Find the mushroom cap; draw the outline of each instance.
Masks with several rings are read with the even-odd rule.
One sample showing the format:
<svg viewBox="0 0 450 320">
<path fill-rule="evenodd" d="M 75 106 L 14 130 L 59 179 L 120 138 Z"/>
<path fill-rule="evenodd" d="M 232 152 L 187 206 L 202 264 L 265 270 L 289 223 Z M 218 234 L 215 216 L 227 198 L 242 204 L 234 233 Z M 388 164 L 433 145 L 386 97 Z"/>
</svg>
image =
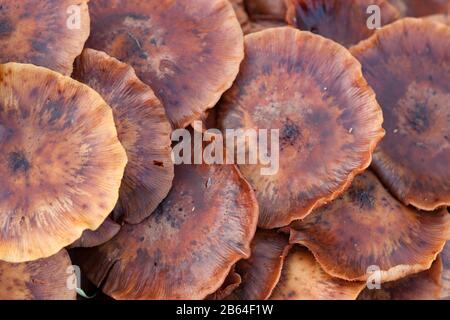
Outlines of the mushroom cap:
<svg viewBox="0 0 450 320">
<path fill-rule="evenodd" d="M 72 71 L 72 66 L 75 59 L 81 52 L 90 32 L 90 23 L 87 0 L 43 0 L 39 1 L 29 0 L 12 1 L 8 0 L 0 0 L 0 63 L 12 62 L 29 63 L 49 68 L 65 75 L 70 75 Z M 72 10 L 73 5 L 79 8 L 79 12 Z M 75 20 L 71 20 L 74 14 Z"/>
<path fill-rule="evenodd" d="M 121 186 L 119 200 L 115 209 L 115 216 L 119 217 L 128 223 L 139 223 L 149 215 L 167 195 L 171 187 L 174 173 L 173 163 L 171 157 L 171 127 L 166 116 L 164 108 L 150 87 L 146 85 L 138 79 L 133 69 L 128 65 L 110 57 L 105 53 L 86 48 L 76 61 L 73 77 L 89 86 L 98 92 L 112 109 L 119 139 L 127 152 L 128 160 Z"/>
<path fill-rule="evenodd" d="M 443 269 L 441 279 L 441 299 L 444 299 L 449 300 L 450 298 L 450 241 L 448 241 L 444 247 L 440 255 L 443 265 Z"/>
<path fill-rule="evenodd" d="M 446 24 L 446 25 L 450 26 L 450 13 L 448 14 L 437 14 L 424 17 L 423 19 L 430 21 Z"/>
<path fill-rule="evenodd" d="M 317 262 L 312 254 L 306 248 L 296 245 L 294 245 L 285 259 L 280 279 L 271 296 L 271 300 L 355 300 L 367 284 L 364 282 L 352 282 L 332 277 L 325 272 Z"/>
<path fill-rule="evenodd" d="M 265 30 L 266 29 L 286 26 L 286 23 L 282 21 L 272 20 L 255 20 L 257 21 L 253 21 L 249 24 L 249 28 L 245 31 L 245 34 L 248 34 Z"/>
<path fill-rule="evenodd" d="M 76 300 L 76 290 L 68 288 L 67 284 L 70 276 L 70 268 L 72 264 L 66 249 L 62 249 L 60 252 L 50 257 L 29 262 L 17 263 L 9 263 L 4 261 L 0 261 L 0 300 Z"/>
<path fill-rule="evenodd" d="M 245 39 L 246 57 L 242 63 L 240 73 L 234 85 L 224 96 L 218 110 L 218 124 L 221 129 L 256 129 L 279 130 L 279 171 L 272 175 L 261 175 L 262 165 L 239 165 L 241 171 L 255 189 L 260 208 L 259 227 L 272 228 L 286 226 L 292 221 L 307 216 L 312 210 L 335 198 L 347 188 L 355 175 L 369 166 L 374 148 L 384 134 L 382 127 L 382 114 L 373 92 L 362 76 L 360 65 L 345 48 L 323 37 L 287 27 L 269 29 L 248 35 Z"/>
<path fill-rule="evenodd" d="M 174 186 L 167 197 L 150 217 L 136 225 L 124 225 L 118 235 L 104 245 L 90 249 L 79 249 L 79 259 L 82 267 L 91 281 L 98 286 L 103 283 L 103 292 L 116 299 L 202 299 L 215 292 L 221 287 L 234 264 L 242 258 L 248 257 L 250 250 L 250 243 L 256 229 L 258 210 L 256 199 L 250 186 L 242 177 L 235 166 L 180 165 L 175 168 Z"/>
<path fill-rule="evenodd" d="M 229 0 L 229 1 L 232 5 L 237 18 L 239 22 L 244 33 L 248 30 L 249 26 L 249 18 L 244 6 L 244 0 Z"/>
<path fill-rule="evenodd" d="M 367 23 L 369 16 L 367 12 L 368 7 L 372 5 L 376 5 L 380 8 L 381 22 L 382 26 L 391 23 L 400 17 L 400 13 L 397 8 L 392 5 L 386 0 L 286 0 L 287 9 L 286 20 L 289 24 L 302 30 L 309 31 L 316 33 L 331 39 L 347 47 L 357 43 L 362 40 L 368 38 L 375 30 L 368 27 Z"/>
<path fill-rule="evenodd" d="M 84 229 L 97 229 L 115 206 L 122 177 L 127 160 L 125 152 L 118 139 L 111 109 L 95 91 L 83 84 L 45 68 L 25 64 L 9 63 L 0 66 L 0 171 L 0 224 L 2 228 L 0 235 L 0 260 L 11 262 L 23 262 L 50 256 L 79 238 Z"/>
<path fill-rule="evenodd" d="M 139 78 L 151 86 L 165 107 L 169 119 L 175 127 L 185 127 L 201 116 L 203 112 L 216 104 L 223 92 L 229 88 L 237 75 L 243 56 L 243 36 L 241 28 L 231 5 L 227 0 L 202 0 L 192 1 L 182 0 L 178 1 L 168 0 L 99 0 L 89 4 L 92 21 L 92 32 L 87 44 L 88 47 L 104 51 L 120 60 L 131 64 L 135 69 Z"/>
<path fill-rule="evenodd" d="M 367 288 L 359 295 L 358 300 L 435 300 L 440 299 L 441 289 L 441 277 L 443 269 L 440 257 L 438 257 L 433 263 L 430 269 L 421 272 L 396 281 L 386 283 L 382 284 L 381 289 L 373 289 L 371 290 Z"/>
<path fill-rule="evenodd" d="M 356 280 L 363 281 L 367 280 L 370 274 L 366 270 L 371 266 L 378 266 L 381 272 L 381 282 L 392 281 L 428 269 L 450 237 L 450 216 L 446 210 L 425 213 L 403 205 L 388 192 L 372 172 L 367 171 L 355 178 L 351 187 L 345 194 L 330 204 L 319 209 L 302 221 L 297 221 L 291 225 L 291 242 L 304 245 L 312 252 L 324 270 L 332 276 L 352 281 Z"/>
<path fill-rule="evenodd" d="M 230 272 L 227 276 L 224 282 L 220 288 L 214 293 L 210 295 L 205 299 L 209 300 L 222 300 L 231 295 L 234 290 L 241 284 L 242 280 L 241 276 L 235 271 L 235 267 L 233 267 Z"/>
<path fill-rule="evenodd" d="M 69 248 L 92 247 L 98 246 L 112 239 L 119 231 L 121 227 L 118 223 L 115 222 L 112 218 L 108 217 L 100 226 L 99 228 L 94 231 L 92 230 L 85 230 L 80 238 L 70 245 Z"/>
<path fill-rule="evenodd" d="M 383 28 L 371 37 L 351 49 L 352 54 L 359 59 L 362 64 L 365 77 L 376 93 L 379 102 L 382 108 L 385 121 L 386 136 L 380 144 L 374 154 L 373 168 L 383 182 L 397 198 L 407 205 L 412 205 L 424 210 L 433 210 L 444 205 L 450 205 L 450 128 L 448 124 L 450 120 L 450 28 L 442 24 L 426 21 L 422 19 L 405 18 Z"/>
<path fill-rule="evenodd" d="M 264 230 L 260 229 L 256 233 L 251 245 L 251 255 L 248 259 L 239 261 L 236 265 L 236 272 L 242 277 L 242 282 L 227 299 L 242 300 L 263 300 L 268 299 L 279 280 L 284 259 L 289 249 L 289 242 L 287 236 L 272 230 Z"/>
<path fill-rule="evenodd" d="M 421 0 L 402 0 L 406 9 L 406 16 L 421 17 L 439 13 L 450 14 L 450 0 L 429 0 L 425 1 Z"/>
<path fill-rule="evenodd" d="M 245 7 L 251 20 L 278 20 L 282 21 L 285 19 L 286 11 L 286 5 L 284 0 L 244 0 Z"/>
</svg>

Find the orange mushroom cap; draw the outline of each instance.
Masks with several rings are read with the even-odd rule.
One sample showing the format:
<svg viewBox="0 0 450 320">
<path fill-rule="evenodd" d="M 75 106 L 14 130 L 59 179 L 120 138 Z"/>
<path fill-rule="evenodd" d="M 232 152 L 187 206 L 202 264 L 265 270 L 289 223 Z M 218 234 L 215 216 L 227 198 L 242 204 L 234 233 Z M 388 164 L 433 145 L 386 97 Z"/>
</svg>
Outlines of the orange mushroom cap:
<svg viewBox="0 0 450 320">
<path fill-rule="evenodd" d="M 231 129 L 279 129 L 279 171 L 271 175 L 261 175 L 263 165 L 239 164 L 241 171 L 255 189 L 260 207 L 259 227 L 272 228 L 286 226 L 293 220 L 306 217 L 312 210 L 334 199 L 349 186 L 354 176 L 369 166 L 372 153 L 377 143 L 384 135 L 382 114 L 373 92 L 362 76 L 360 65 L 345 48 L 323 37 L 287 27 L 266 30 L 248 35 L 245 39 L 246 57 L 242 63 L 240 73 L 234 85 L 224 96 L 218 111 L 218 123 L 222 130 Z"/>
<path fill-rule="evenodd" d="M 365 77 L 376 93 L 379 102 L 382 108 L 385 121 L 386 136 L 374 153 L 373 167 L 377 174 L 394 195 L 406 205 L 412 205 L 424 210 L 434 210 L 439 207 L 450 204 L 450 128 L 448 124 L 450 120 L 450 28 L 444 25 L 414 18 L 405 18 L 383 28 L 370 38 L 351 48 L 352 54 L 359 59 L 362 64 Z"/>
<path fill-rule="evenodd" d="M 110 213 L 117 201 L 119 188 L 127 160 L 125 152 L 118 139 L 111 109 L 94 90 L 74 80 L 44 68 L 26 64 L 9 63 L 0 66 L 0 151 L 0 227 L 0 260 L 11 262 L 23 262 L 50 256 L 77 240 L 85 229 L 97 229 Z"/>
<path fill-rule="evenodd" d="M 376 29 L 369 28 L 367 23 L 370 16 L 367 12 L 368 7 L 376 4 L 380 9 L 381 25 L 389 24 L 399 18 L 400 12 L 386 0 L 286 0 L 287 9 L 286 20 L 289 24 L 302 30 L 309 31 L 316 33 L 331 39 L 347 47 L 357 43 L 371 35 Z"/>
<path fill-rule="evenodd" d="M 130 64 L 134 67 L 140 79 L 151 86 L 165 107 L 169 119 L 175 127 L 185 127 L 201 116 L 203 112 L 216 104 L 223 92 L 229 88 L 237 75 L 243 56 L 243 36 L 241 28 L 231 5 L 227 0 L 200 0 L 194 1 L 182 0 L 178 1 L 168 0 L 98 0 L 89 4 L 92 21 L 92 32 L 87 44 L 88 47 L 104 51 L 120 60 Z"/>
<path fill-rule="evenodd" d="M 153 92 L 151 88 L 140 81 L 131 67 L 104 53 L 87 48 L 75 62 L 74 78 L 88 85 L 99 93 L 112 109 L 119 139 L 124 146 L 128 157 L 128 161 L 121 187 L 119 201 L 116 207 L 114 216 L 120 218 L 129 223 L 139 223 L 149 215 L 167 195 L 171 187 L 174 173 L 173 163 L 171 157 L 171 128 L 162 105 Z"/>
<path fill-rule="evenodd" d="M 236 265 L 236 272 L 242 277 L 242 283 L 226 298 L 237 300 L 263 300 L 268 299 L 279 280 L 284 259 L 289 249 L 289 242 L 287 236 L 272 230 L 258 230 L 251 244 L 251 256 L 247 259 L 239 261 Z"/>
<path fill-rule="evenodd" d="M 102 285 L 103 292 L 116 299 L 202 299 L 215 292 L 221 287 L 234 264 L 240 259 L 248 257 L 250 252 L 250 243 L 255 233 L 258 211 L 257 203 L 251 188 L 234 166 L 180 165 L 175 168 L 174 186 L 167 197 L 150 217 L 136 225 L 124 225 L 118 235 L 104 245 L 90 249 L 78 249 L 78 255 L 82 268 L 92 282 L 98 286 Z"/>
<path fill-rule="evenodd" d="M 312 254 L 305 248 L 295 244 L 285 259 L 280 279 L 271 296 L 271 300 L 355 300 L 367 284 L 364 282 L 352 282 L 332 277 L 325 272 L 317 262 Z"/>
<path fill-rule="evenodd" d="M 67 251 L 64 249 L 50 257 L 29 262 L 19 263 L 11 263 L 0 261 L 0 300 L 76 300 L 76 291 L 67 286 L 69 282 L 71 262 Z"/>
<path fill-rule="evenodd" d="M 30 0 L 13 1 L 9 0 L 0 0 L 0 63 L 12 62 L 29 63 L 49 68 L 65 75 L 70 75 L 72 71 L 72 66 L 75 59 L 81 52 L 90 32 L 90 21 L 88 9 L 88 0 L 42 0 L 38 1 Z"/>
<path fill-rule="evenodd" d="M 302 221 L 297 221 L 291 225 L 291 242 L 301 244 L 309 248 L 325 271 L 331 275 L 345 280 L 356 281 L 366 281 L 371 274 L 366 270 L 373 265 L 379 268 L 382 282 L 392 281 L 428 269 L 450 237 L 450 216 L 446 210 L 429 213 L 425 213 L 403 205 L 387 191 L 373 173 L 367 171 L 355 178 L 351 187 L 345 194 L 330 204 L 319 209 Z"/>
</svg>

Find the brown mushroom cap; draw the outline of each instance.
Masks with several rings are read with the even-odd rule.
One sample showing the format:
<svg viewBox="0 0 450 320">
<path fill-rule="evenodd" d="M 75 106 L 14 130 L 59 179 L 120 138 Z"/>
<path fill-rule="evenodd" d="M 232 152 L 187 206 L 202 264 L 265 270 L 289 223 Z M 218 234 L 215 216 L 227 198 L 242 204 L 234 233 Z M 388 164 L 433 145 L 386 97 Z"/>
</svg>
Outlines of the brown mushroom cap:
<svg viewBox="0 0 450 320">
<path fill-rule="evenodd" d="M 88 85 L 99 93 L 112 109 L 119 139 L 127 152 L 128 162 L 120 190 L 120 196 L 114 214 L 129 223 L 139 223 L 151 213 L 165 197 L 171 188 L 174 172 L 173 163 L 171 157 L 171 127 L 166 116 L 164 108 L 153 92 L 151 88 L 139 80 L 131 67 L 104 53 L 87 48 L 75 62 L 74 78 Z"/>
<path fill-rule="evenodd" d="M 19 263 L 11 263 L 0 261 L 0 300 L 76 300 L 76 291 L 67 286 L 68 280 L 71 275 L 69 268 L 72 264 L 67 251 L 64 249 L 50 257 L 29 262 Z"/>
<path fill-rule="evenodd" d="M 268 299 L 279 280 L 284 259 L 289 249 L 289 242 L 287 236 L 271 230 L 258 230 L 251 244 L 251 255 L 248 259 L 239 261 L 236 265 L 236 272 L 242 277 L 242 282 L 227 299 L 242 300 L 263 300 Z"/>
<path fill-rule="evenodd" d="M 169 119 L 175 127 L 185 127 L 201 116 L 204 111 L 214 106 L 224 91 L 230 87 L 238 72 L 240 63 L 243 58 L 243 37 L 241 28 L 230 3 L 226 0 L 175 1 L 171 0 L 99 0 L 89 4 L 92 21 L 92 32 L 88 43 L 88 47 L 104 51 L 120 60 L 131 64 L 135 69 L 139 78 L 151 86 L 165 107 Z"/>
<path fill-rule="evenodd" d="M 249 24 L 249 28 L 245 31 L 245 34 L 248 34 L 257 32 L 262 31 L 266 29 L 286 26 L 286 23 L 282 21 L 270 20 L 255 20 L 257 21 L 253 21 Z"/>
<path fill-rule="evenodd" d="M 285 260 L 281 274 L 280 280 L 275 288 L 271 297 L 272 300 L 355 300 L 367 284 L 364 282 L 352 282 L 332 277 L 325 272 L 317 262 L 312 254 L 306 248 L 296 245 L 290 250 Z"/>
<path fill-rule="evenodd" d="M 368 28 L 367 23 L 369 16 L 367 13 L 367 8 L 372 5 L 376 5 L 380 7 L 381 25 L 389 24 L 399 18 L 400 12 L 386 0 L 286 0 L 287 9 L 286 20 L 289 24 L 302 30 L 309 31 L 316 33 L 331 39 L 347 47 L 357 43 L 362 40 L 367 38 L 376 30 Z"/>
<path fill-rule="evenodd" d="M 81 52 L 90 32 L 90 23 L 87 0 L 43 0 L 39 1 L 29 0 L 12 1 L 8 0 L 0 0 L 0 63 L 13 62 L 29 63 L 49 68 L 66 75 L 70 75 L 72 71 L 72 66 L 75 59 Z M 72 20 L 72 14 L 74 18 L 79 20 Z M 72 10 L 72 6 L 78 9 Z M 77 11 L 79 9 L 79 16 Z"/>
<path fill-rule="evenodd" d="M 230 272 L 227 276 L 224 282 L 220 288 L 214 293 L 208 296 L 206 299 L 211 300 L 222 300 L 231 295 L 233 291 L 237 288 L 238 288 L 242 281 L 242 279 L 240 275 L 235 271 L 235 267 L 233 267 Z"/>
<path fill-rule="evenodd" d="M 98 246 L 112 239 L 119 231 L 121 227 L 118 223 L 115 222 L 112 218 L 108 217 L 100 226 L 99 228 L 94 231 L 92 230 L 85 230 L 82 235 L 79 239 L 69 246 L 69 248 L 88 247 L 93 247 Z"/>
<path fill-rule="evenodd" d="M 450 1 L 448 0 L 402 0 L 403 4 L 406 9 L 405 15 L 410 16 L 416 17 L 420 17 L 439 13 L 443 13 L 450 14 Z"/>
<path fill-rule="evenodd" d="M 174 186 L 167 197 L 150 217 L 136 225 L 124 225 L 118 235 L 104 245 L 90 249 L 79 249 L 81 265 L 90 280 L 99 287 L 103 283 L 103 292 L 116 299 L 202 299 L 219 289 L 235 263 L 242 258 L 248 257 L 250 250 L 250 243 L 256 228 L 258 209 L 256 199 L 248 183 L 243 179 L 235 166 L 180 165 L 175 168 Z"/>
<path fill-rule="evenodd" d="M 270 228 L 285 226 L 295 219 L 306 217 L 313 209 L 335 198 L 347 188 L 354 176 L 369 166 L 372 152 L 384 133 L 382 126 L 382 114 L 373 92 L 362 76 L 360 65 L 345 48 L 323 37 L 287 27 L 266 30 L 248 35 L 245 39 L 246 55 L 239 75 L 233 87 L 225 94 L 218 111 L 218 125 L 223 129 L 278 129 L 280 141 L 279 170 L 275 175 L 262 175 L 260 170 L 264 165 L 240 165 L 241 171 L 255 189 L 260 207 L 259 227 Z"/>
<path fill-rule="evenodd" d="M 282 21 L 285 19 L 286 11 L 286 5 L 284 0 L 244 0 L 245 7 L 251 20 L 277 20 Z"/>
<path fill-rule="evenodd" d="M 84 229 L 97 229 L 115 206 L 118 196 L 118 192 L 127 159 L 125 152 L 118 139 L 111 109 L 95 91 L 76 81 L 45 68 L 25 64 L 9 63 L 0 66 L 0 161 L 0 225 L 2 229 L 0 236 L 0 260 L 11 262 L 23 262 L 51 256 L 80 237 Z"/>
<path fill-rule="evenodd" d="M 358 300 L 435 300 L 440 299 L 441 287 L 442 263 L 439 256 L 433 263 L 430 269 L 421 272 L 396 281 L 386 283 L 382 284 L 380 289 L 369 289 L 367 288 L 359 295 Z"/>
<path fill-rule="evenodd" d="M 297 221 L 291 225 L 291 242 L 304 245 L 310 249 L 324 270 L 332 276 L 348 280 L 356 280 L 365 281 L 368 277 L 367 268 L 371 266 L 379 266 L 381 273 L 382 282 L 392 281 L 429 268 L 450 237 L 450 216 L 445 209 L 436 212 L 425 213 L 403 205 L 387 191 L 373 173 L 368 171 L 356 177 L 350 189 L 342 196 L 330 204 L 319 209 L 302 221 Z"/>
<path fill-rule="evenodd" d="M 370 38 L 354 47 L 350 50 L 362 63 L 364 76 L 377 94 L 377 99 L 382 107 L 385 120 L 384 126 L 387 133 L 385 138 L 374 153 L 373 167 L 377 174 L 395 196 L 407 205 L 412 205 L 424 210 L 433 210 L 444 205 L 450 205 L 450 128 L 448 124 L 450 120 L 450 28 L 442 24 L 411 18 L 405 18 L 383 28 Z"/>
</svg>

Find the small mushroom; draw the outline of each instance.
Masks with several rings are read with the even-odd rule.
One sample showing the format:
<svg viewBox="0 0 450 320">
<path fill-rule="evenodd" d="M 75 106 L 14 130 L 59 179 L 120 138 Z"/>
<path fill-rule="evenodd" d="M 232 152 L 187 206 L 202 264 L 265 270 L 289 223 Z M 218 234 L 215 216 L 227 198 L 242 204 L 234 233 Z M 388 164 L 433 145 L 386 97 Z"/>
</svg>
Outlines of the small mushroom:
<svg viewBox="0 0 450 320">
<path fill-rule="evenodd" d="M 359 295 L 358 300 L 436 300 L 440 299 L 441 291 L 441 277 L 443 269 L 440 257 L 438 257 L 433 263 L 430 269 L 406 277 L 399 280 L 382 284 L 379 289 L 375 288 L 371 289 L 367 288 Z"/>
<path fill-rule="evenodd" d="M 435 212 L 427 213 L 419 211 L 411 207 L 406 207 L 391 195 L 372 172 L 367 171 L 355 178 L 351 187 L 345 194 L 328 205 L 319 209 L 302 221 L 296 221 L 291 226 L 291 242 L 304 245 L 312 252 L 324 270 L 332 276 L 351 281 L 366 281 L 371 274 L 369 269 L 373 266 L 380 270 L 380 281 L 384 282 L 396 280 L 429 268 L 450 237 L 450 216 L 445 209 Z"/>
<path fill-rule="evenodd" d="M 286 20 L 289 24 L 302 30 L 309 31 L 316 33 L 331 39 L 347 47 L 357 43 L 362 40 L 368 38 L 377 28 L 368 26 L 370 15 L 368 12 L 369 6 L 378 6 L 380 10 L 381 25 L 385 25 L 394 21 L 400 17 L 400 12 L 386 0 L 286 0 L 287 7 Z"/>
<path fill-rule="evenodd" d="M 450 128 L 448 124 L 450 120 L 450 28 L 442 24 L 413 18 L 405 18 L 381 29 L 370 38 L 351 48 L 351 52 L 362 64 L 365 77 L 376 93 L 379 102 L 382 108 L 385 121 L 386 137 L 380 144 L 374 154 L 373 169 L 392 193 L 406 205 L 412 205 L 420 209 L 431 211 L 442 206 L 450 205 Z"/>
<path fill-rule="evenodd" d="M 259 20 L 269 20 L 284 21 L 286 13 L 286 6 L 284 0 L 244 0 L 246 11 L 248 12 L 250 19 L 254 21 Z"/>
<path fill-rule="evenodd" d="M 119 188 L 127 160 L 125 151 L 118 140 L 111 109 L 95 91 L 85 85 L 48 69 L 27 64 L 9 63 L 0 66 L 0 178 L 0 224 L 2 228 L 0 235 L 0 260 L 11 262 L 25 262 L 53 255 L 79 238 L 85 229 L 96 230 L 114 208 L 117 201 Z"/>
<path fill-rule="evenodd" d="M 32 0 L 0 0 L 0 63 L 12 62 L 29 63 L 49 68 L 65 75 L 70 75 L 72 71 L 72 66 L 75 59 L 81 52 L 90 32 L 90 23 L 87 0 L 42 0 L 38 1 Z"/>
<path fill-rule="evenodd" d="M 152 87 L 156 95 L 164 105 L 169 119 L 175 127 L 185 127 L 202 115 L 204 111 L 213 107 L 222 95 L 232 84 L 239 70 L 239 66 L 243 58 L 243 36 L 241 28 L 231 5 L 227 0 L 199 0 L 195 1 L 151 0 L 98 0 L 89 4 L 92 21 L 92 30 L 87 46 L 91 48 L 101 50 L 116 58 L 133 66 L 139 78 Z"/>
<path fill-rule="evenodd" d="M 202 299 L 215 292 L 221 287 L 234 264 L 240 259 L 249 257 L 250 251 L 250 243 L 256 229 L 258 210 L 256 199 L 250 186 L 242 177 L 235 166 L 181 165 L 175 167 L 175 178 L 173 187 L 169 194 L 152 215 L 139 224 L 133 225 L 125 224 L 117 236 L 105 244 L 91 249 L 78 249 L 77 255 L 83 269 L 94 284 L 102 287 L 103 292 L 116 299 Z"/>
<path fill-rule="evenodd" d="M 67 285 L 71 283 L 70 277 L 74 275 L 71 270 L 72 263 L 66 250 L 64 249 L 53 256 L 29 262 L 17 263 L 11 263 L 0 261 L 0 300 L 76 300 L 76 290 Z"/>
<path fill-rule="evenodd" d="M 247 144 L 245 159 L 249 159 L 250 152 L 258 153 L 258 164 L 239 164 L 241 171 L 255 189 L 260 207 L 259 227 L 272 228 L 286 226 L 293 220 L 306 217 L 312 210 L 334 199 L 349 186 L 354 176 L 368 167 L 371 161 L 371 155 L 378 142 L 384 135 L 382 114 L 374 93 L 362 76 L 360 65 L 345 48 L 323 37 L 287 27 L 269 29 L 248 35 L 245 39 L 246 57 L 242 63 L 240 73 L 234 85 L 224 96 L 218 108 L 218 125 L 224 132 L 228 129 L 267 129 L 268 142 L 277 131 L 280 138 L 268 149 L 279 150 L 279 157 L 273 161 L 271 169 L 261 172 L 269 166 L 261 160 L 260 155 L 267 150 L 260 150 L 253 144 Z"/>
<path fill-rule="evenodd" d="M 119 139 L 127 152 L 128 162 L 120 190 L 120 197 L 114 213 L 115 218 L 119 217 L 128 223 L 139 223 L 151 213 L 166 196 L 171 187 L 173 178 L 173 163 L 171 157 L 171 127 L 161 103 L 154 94 L 151 88 L 139 80 L 131 67 L 104 53 L 87 48 L 75 62 L 74 78 L 88 85 L 99 93 L 112 109 Z"/>
<path fill-rule="evenodd" d="M 290 250 L 284 262 L 280 280 L 275 288 L 271 297 L 272 300 L 355 300 L 359 294 L 366 286 L 366 282 L 352 282 L 332 277 L 325 272 L 317 262 L 312 254 L 306 248 L 296 245 Z"/>
<path fill-rule="evenodd" d="M 229 300 L 263 300 L 268 299 L 279 280 L 284 259 L 289 249 L 289 242 L 286 235 L 270 230 L 258 230 L 251 244 L 251 254 L 250 258 L 239 261 L 236 265 L 236 272 L 242 277 L 242 283 L 226 298 Z"/>
<path fill-rule="evenodd" d="M 88 247 L 93 247 L 98 246 L 112 239 L 119 231 L 121 227 L 118 223 L 115 222 L 112 218 L 108 217 L 100 226 L 99 228 L 94 231 L 92 230 L 85 230 L 82 235 L 79 239 L 69 246 L 69 248 Z"/>
</svg>

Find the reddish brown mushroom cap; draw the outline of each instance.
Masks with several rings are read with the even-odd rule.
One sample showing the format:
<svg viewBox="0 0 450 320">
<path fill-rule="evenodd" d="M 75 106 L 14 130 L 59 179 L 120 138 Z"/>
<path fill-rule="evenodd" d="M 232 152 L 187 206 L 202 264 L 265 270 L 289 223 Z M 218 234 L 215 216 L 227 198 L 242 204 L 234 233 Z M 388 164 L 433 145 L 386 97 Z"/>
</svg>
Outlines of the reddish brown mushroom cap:
<svg viewBox="0 0 450 320">
<path fill-rule="evenodd" d="M 49 68 L 66 75 L 71 75 L 74 59 L 80 54 L 89 35 L 90 23 L 87 0 L 43 0 L 39 1 L 29 0 L 12 1 L 8 0 L 0 0 L 0 63 L 12 62 L 29 63 Z"/>
<path fill-rule="evenodd" d="M 67 251 L 63 249 L 58 253 L 50 257 L 29 262 L 19 263 L 11 263 L 0 261 L 0 300 L 76 300 L 76 291 L 68 286 L 70 276 L 74 276 L 70 272 L 71 262 Z"/>
<path fill-rule="evenodd" d="M 79 239 L 69 246 L 69 248 L 88 247 L 93 247 L 98 246 L 105 243 L 113 238 L 119 231 L 121 227 L 118 223 L 115 222 L 112 218 L 108 217 L 100 226 L 99 228 L 94 231 L 92 230 L 85 230 L 82 235 Z"/>
<path fill-rule="evenodd" d="M 0 260 L 11 262 L 22 262 L 50 256 L 77 240 L 85 229 L 97 229 L 110 213 L 117 201 L 119 188 L 127 160 L 125 152 L 118 139 L 111 109 L 94 90 L 74 80 L 47 69 L 26 64 L 9 63 L 0 66 L 0 151 L 0 224 L 2 228 L 0 235 Z"/>
<path fill-rule="evenodd" d="M 367 12 L 368 6 L 377 5 L 380 9 L 381 24 L 384 25 L 392 22 L 399 18 L 400 14 L 398 10 L 386 0 L 286 0 L 287 7 L 286 20 L 289 24 L 302 30 L 309 31 L 316 33 L 331 39 L 347 47 L 357 43 L 362 40 L 368 38 L 375 30 L 368 27 L 368 20 L 370 16 Z"/>
<path fill-rule="evenodd" d="M 241 171 L 255 189 L 260 207 L 259 227 L 272 228 L 285 226 L 294 220 L 305 217 L 314 209 L 335 198 L 347 188 L 354 176 L 369 166 L 372 152 L 384 133 L 382 126 L 382 114 L 373 92 L 362 77 L 360 65 L 345 48 L 325 38 L 288 27 L 269 29 L 248 35 L 245 40 L 246 56 L 241 67 L 241 71 L 233 87 L 225 94 L 218 111 L 218 123 L 222 130 L 233 129 L 279 129 L 279 170 L 273 175 L 262 175 L 261 170 L 265 165 L 240 165 Z"/>
<path fill-rule="evenodd" d="M 202 299 L 220 288 L 235 262 L 249 256 L 250 243 L 256 228 L 258 209 L 256 200 L 251 188 L 234 166 L 181 165 L 176 167 L 174 185 L 170 193 L 152 215 L 141 223 L 136 225 L 124 225 L 118 235 L 104 245 L 91 249 L 80 249 L 82 267 L 91 281 L 98 286 L 104 282 L 102 289 L 105 293 L 116 299 Z"/>
<path fill-rule="evenodd" d="M 429 268 L 450 237 L 450 215 L 445 210 L 429 213 L 425 213 L 403 205 L 391 195 L 387 191 L 373 173 L 367 171 L 355 178 L 351 187 L 345 194 L 330 204 L 319 209 L 302 221 L 297 221 L 291 225 L 291 242 L 302 244 L 309 248 L 325 271 L 333 276 L 348 280 L 367 280 L 369 274 L 366 270 L 371 266 L 378 266 L 381 272 L 381 278 L 383 282 L 392 281 Z"/>
<path fill-rule="evenodd" d="M 443 269 L 440 257 L 439 256 L 429 269 L 396 281 L 385 283 L 381 285 L 380 289 L 369 289 L 367 288 L 359 295 L 358 300 L 435 300 L 440 299 L 441 291 L 441 277 Z"/>
<path fill-rule="evenodd" d="M 169 119 L 175 127 L 185 127 L 201 116 L 203 112 L 216 104 L 223 92 L 230 87 L 239 70 L 239 65 L 243 58 L 243 37 L 241 28 L 231 5 L 227 0 L 174 1 L 170 0 L 101 0 L 90 3 L 90 10 L 92 21 L 92 31 L 87 46 L 96 49 L 104 51 L 120 60 L 131 64 L 135 69 L 139 78 L 152 87 L 166 109 Z"/>
<path fill-rule="evenodd" d="M 250 300 L 264 300 L 269 298 L 279 279 L 284 259 L 289 249 L 289 242 L 287 236 L 271 230 L 258 230 L 256 233 L 251 245 L 251 255 L 248 259 L 239 261 L 236 265 L 236 272 L 242 277 L 242 282 L 227 299 Z"/>
<path fill-rule="evenodd" d="M 206 299 L 211 300 L 222 300 L 231 295 L 233 291 L 237 288 L 238 288 L 242 281 L 242 280 L 241 276 L 237 273 L 236 272 L 234 267 L 233 267 L 230 272 L 227 276 L 224 282 L 220 288 L 214 293 L 208 296 Z"/>
<path fill-rule="evenodd" d="M 124 146 L 128 157 L 128 161 L 121 187 L 119 201 L 116 207 L 115 217 L 119 217 L 129 223 L 139 223 L 149 215 L 165 197 L 171 188 L 173 177 L 173 163 L 171 159 L 171 127 L 166 116 L 164 108 L 153 92 L 151 88 L 140 81 L 131 67 L 104 53 L 90 49 L 86 49 L 75 63 L 74 78 L 88 85 L 99 93 L 112 109 L 119 139 Z"/>
<path fill-rule="evenodd" d="M 444 205 L 450 205 L 450 128 L 448 124 L 450 117 L 450 28 L 442 24 L 411 18 L 405 18 L 382 29 L 370 38 L 354 47 L 350 50 L 362 63 L 364 76 L 377 94 L 377 99 L 382 107 L 385 120 L 386 137 L 380 144 L 374 154 L 373 166 L 377 174 L 395 196 L 407 205 L 413 205 L 424 210 L 433 210 Z"/>
<path fill-rule="evenodd" d="M 364 282 L 352 282 L 332 277 L 325 272 L 317 262 L 312 254 L 306 248 L 296 245 L 291 250 L 285 259 L 281 275 L 280 280 L 275 288 L 271 297 L 272 300 L 355 300 L 367 284 Z"/>
</svg>

